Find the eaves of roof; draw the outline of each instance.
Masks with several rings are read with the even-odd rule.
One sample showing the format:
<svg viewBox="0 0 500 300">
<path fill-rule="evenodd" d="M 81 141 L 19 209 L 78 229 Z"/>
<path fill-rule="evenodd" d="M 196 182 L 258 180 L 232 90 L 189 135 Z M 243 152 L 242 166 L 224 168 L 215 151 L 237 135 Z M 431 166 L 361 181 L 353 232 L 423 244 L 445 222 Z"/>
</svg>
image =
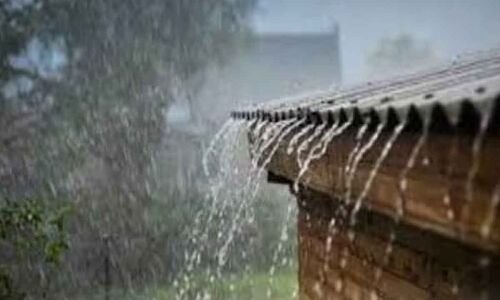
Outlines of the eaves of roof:
<svg viewBox="0 0 500 300">
<path fill-rule="evenodd" d="M 433 128 L 450 128 L 456 126 L 467 128 L 478 128 L 482 119 L 498 128 L 500 116 L 499 112 L 500 92 L 500 49 L 476 54 L 430 70 L 379 82 L 371 82 L 350 88 L 321 92 L 314 95 L 281 99 L 231 112 L 232 118 L 251 120 L 256 119 L 276 122 L 284 120 L 305 118 L 310 122 L 324 123 L 349 122 L 361 124 L 367 122 L 382 122 L 391 127 L 403 122 L 417 126 L 428 123 Z"/>
</svg>

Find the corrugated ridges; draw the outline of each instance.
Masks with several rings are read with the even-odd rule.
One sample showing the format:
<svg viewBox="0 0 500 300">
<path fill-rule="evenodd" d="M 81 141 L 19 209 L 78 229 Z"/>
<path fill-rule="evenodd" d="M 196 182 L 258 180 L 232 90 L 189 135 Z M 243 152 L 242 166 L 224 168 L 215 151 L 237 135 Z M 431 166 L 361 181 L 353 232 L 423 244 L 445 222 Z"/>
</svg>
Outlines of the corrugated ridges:
<svg viewBox="0 0 500 300">
<path fill-rule="evenodd" d="M 390 124 L 395 124 L 413 119 L 423 123 L 430 123 L 453 126 L 466 126 L 483 118 L 488 118 L 490 122 L 498 124 L 498 113 L 500 90 L 500 51 L 492 51 L 455 62 L 448 66 L 408 76 L 395 80 L 368 84 L 341 91 L 327 92 L 310 97 L 298 98 L 291 102 L 272 103 L 232 112 L 231 116 L 236 119 L 256 119 L 274 121 L 296 118 L 306 118 L 311 122 L 344 122 L 357 119 L 361 122 L 367 118 Z M 479 116 L 471 119 L 470 116 Z"/>
</svg>

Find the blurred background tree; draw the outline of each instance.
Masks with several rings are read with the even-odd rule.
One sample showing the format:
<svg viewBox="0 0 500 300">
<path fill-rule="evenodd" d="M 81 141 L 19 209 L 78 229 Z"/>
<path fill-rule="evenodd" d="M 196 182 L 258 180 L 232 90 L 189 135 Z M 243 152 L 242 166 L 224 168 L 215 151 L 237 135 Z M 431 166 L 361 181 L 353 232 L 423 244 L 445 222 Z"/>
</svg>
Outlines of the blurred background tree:
<svg viewBox="0 0 500 300">
<path fill-rule="evenodd" d="M 366 60 L 368 75 L 371 78 L 378 78 L 394 76 L 412 72 L 427 68 L 437 63 L 438 59 L 437 55 L 432 46 L 427 42 L 409 34 L 403 33 L 398 35 L 384 38 L 381 39 L 374 48 L 369 53 Z"/>
<path fill-rule="evenodd" d="M 8 279 L 9 289 L 26 291 L 25 296 L 36 298 L 65 289 L 81 290 L 102 283 L 102 278 L 96 278 L 102 266 L 102 256 L 106 247 L 100 239 L 107 235 L 113 244 L 112 265 L 120 274 L 120 283 L 129 286 L 142 283 L 159 272 L 174 272 L 167 256 L 158 264 L 157 253 L 174 253 L 164 236 L 177 235 L 183 223 L 168 228 L 160 236 L 157 228 L 146 222 L 150 209 L 155 209 L 153 167 L 159 150 L 169 138 L 168 132 L 167 111 L 174 100 L 199 83 L 207 67 L 224 61 L 234 50 L 242 33 L 247 32 L 248 17 L 255 5 L 254 0 L 222 0 L 212 1 L 182 0 L 154 0 L 146 1 L 124 0 L 7 0 L 0 2 L 0 124 L 0 193 L 2 209 L 22 212 L 32 202 L 41 207 L 34 216 L 44 225 L 50 215 L 58 215 L 70 205 L 72 213 L 66 227 L 56 226 L 58 231 L 67 231 L 67 240 L 61 242 L 61 249 L 70 248 L 63 258 L 64 262 L 49 282 L 46 272 L 49 266 L 9 260 L 8 249 L 13 246 L 12 237 L 20 237 L 18 230 L 29 226 L 21 223 L 0 224 L 2 235 L 1 275 Z M 32 228 L 23 238 L 27 240 L 42 233 L 48 227 L 30 224 Z M 47 243 L 28 246 L 28 251 L 39 252 Z M 166 210 L 165 217 L 176 212 Z M 27 274 L 34 280 L 25 280 Z"/>
</svg>

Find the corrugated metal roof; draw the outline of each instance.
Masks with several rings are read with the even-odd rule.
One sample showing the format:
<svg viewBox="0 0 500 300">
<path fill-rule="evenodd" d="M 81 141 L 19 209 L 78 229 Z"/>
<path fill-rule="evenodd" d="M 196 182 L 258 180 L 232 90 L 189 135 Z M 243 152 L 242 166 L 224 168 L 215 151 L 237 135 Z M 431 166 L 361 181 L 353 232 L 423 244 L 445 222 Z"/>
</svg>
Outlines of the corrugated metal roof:
<svg viewBox="0 0 500 300">
<path fill-rule="evenodd" d="M 420 122 L 439 122 L 454 126 L 460 123 L 475 122 L 483 116 L 495 122 L 498 114 L 494 113 L 498 107 L 500 92 L 500 50 L 494 50 L 469 56 L 440 67 L 390 80 L 371 82 L 350 88 L 321 92 L 314 95 L 277 100 L 232 112 L 231 117 L 238 119 L 258 119 L 274 121 L 296 118 L 307 118 L 314 122 L 328 122 L 345 121 L 357 118 L 362 120 L 367 117 L 383 122 L 394 120 L 401 122 L 413 116 L 418 118 Z M 465 117 L 478 114 L 479 118 Z M 491 118 L 492 113 L 495 119 Z"/>
</svg>

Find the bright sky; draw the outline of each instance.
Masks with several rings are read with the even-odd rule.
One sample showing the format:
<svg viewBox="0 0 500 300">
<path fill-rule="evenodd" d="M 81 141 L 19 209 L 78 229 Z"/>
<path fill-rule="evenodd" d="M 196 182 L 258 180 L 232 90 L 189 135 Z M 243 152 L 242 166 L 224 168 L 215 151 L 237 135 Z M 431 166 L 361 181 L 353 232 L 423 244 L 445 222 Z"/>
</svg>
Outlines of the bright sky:
<svg viewBox="0 0 500 300">
<path fill-rule="evenodd" d="M 410 33 L 429 42 L 441 57 L 448 58 L 461 53 L 495 47 L 500 47 L 500 0 L 260 0 L 260 7 L 254 19 L 254 28 L 259 32 L 313 32 L 329 30 L 334 19 L 340 24 L 344 75 L 347 82 L 356 82 L 363 69 L 366 54 L 377 42 L 381 37 L 392 36 L 401 33 Z"/>
</svg>

